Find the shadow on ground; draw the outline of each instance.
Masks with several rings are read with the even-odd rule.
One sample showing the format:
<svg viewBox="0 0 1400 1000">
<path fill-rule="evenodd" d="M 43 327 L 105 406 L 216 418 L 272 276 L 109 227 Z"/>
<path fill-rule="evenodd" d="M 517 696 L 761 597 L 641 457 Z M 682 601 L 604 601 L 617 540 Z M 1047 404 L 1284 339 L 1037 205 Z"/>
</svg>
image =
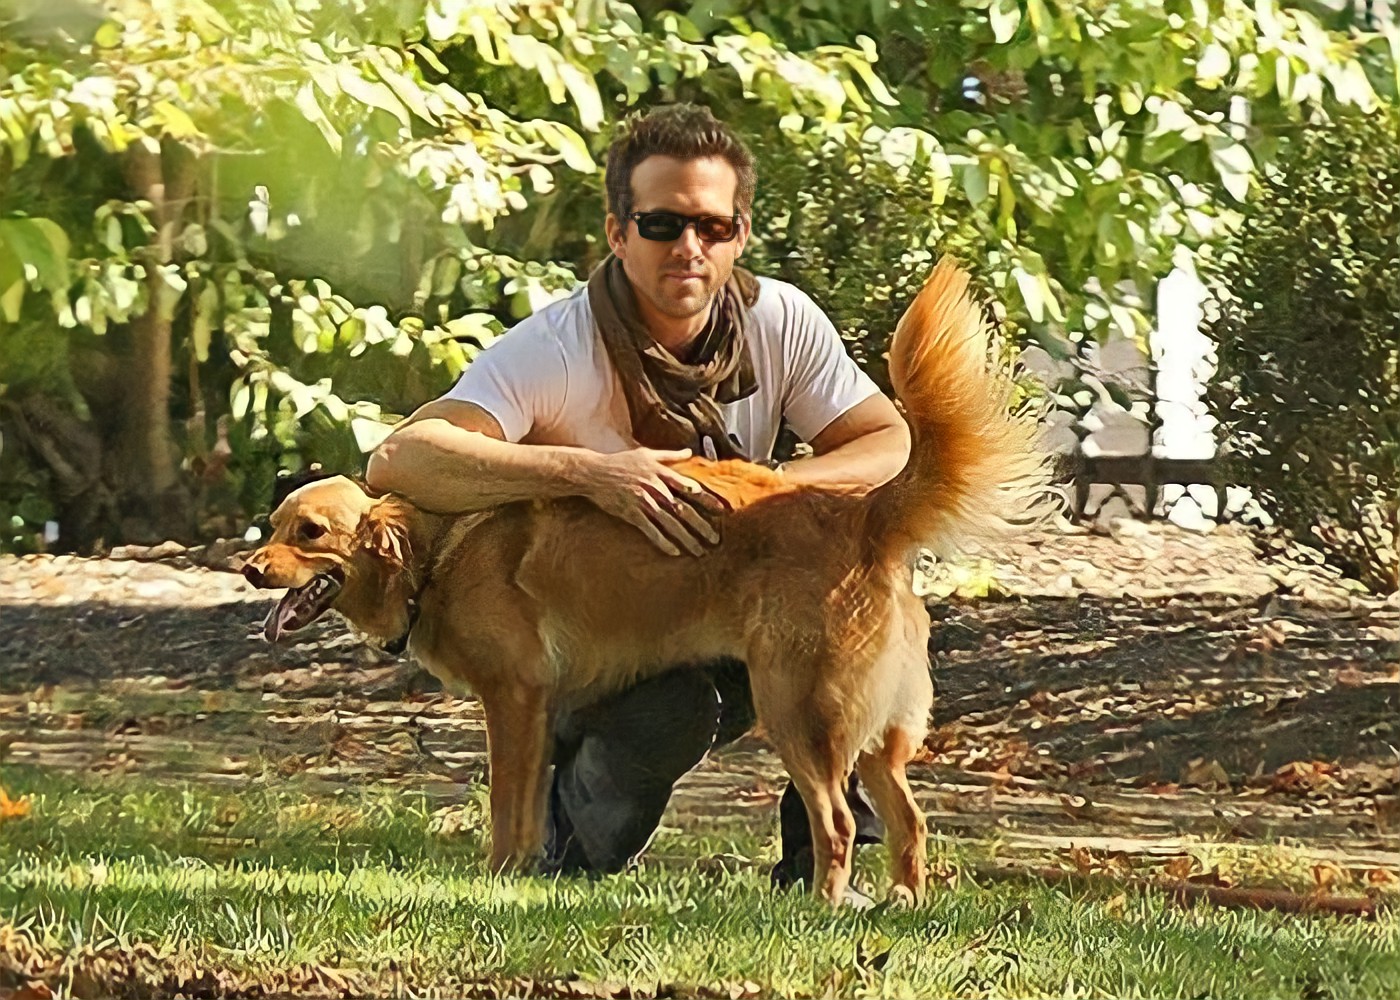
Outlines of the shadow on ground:
<svg viewBox="0 0 1400 1000">
<path fill-rule="evenodd" d="M 1302 836 L 1400 850 L 1400 712 L 1400 652 L 1394 610 L 1361 604 L 1322 606 L 1281 597 L 1204 597 L 1157 599 L 1033 598 L 938 605 L 929 649 L 940 694 L 927 759 L 915 769 L 919 790 L 938 827 L 955 831 L 1034 830 L 1062 835 L 1125 828 L 1143 835 L 1195 833 L 1236 837 Z M 295 774 L 322 783 L 391 781 L 453 799 L 484 775 L 484 734 L 476 703 L 446 696 L 428 675 L 355 639 L 338 619 L 319 623 L 290 645 L 268 646 L 259 630 L 271 602 L 237 601 L 208 607 L 0 604 L 0 753 L 12 761 L 77 771 L 129 771 L 236 785 Z M 750 738 L 685 781 L 675 802 L 678 819 L 770 814 L 782 782 L 778 762 Z"/>
</svg>

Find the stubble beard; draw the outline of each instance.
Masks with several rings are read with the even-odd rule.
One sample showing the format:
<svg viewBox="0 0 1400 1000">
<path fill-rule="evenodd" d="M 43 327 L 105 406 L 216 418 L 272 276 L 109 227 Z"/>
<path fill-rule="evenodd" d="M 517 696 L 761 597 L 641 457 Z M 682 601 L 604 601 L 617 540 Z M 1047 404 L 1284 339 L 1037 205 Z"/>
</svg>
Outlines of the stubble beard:
<svg viewBox="0 0 1400 1000">
<path fill-rule="evenodd" d="M 668 278 L 662 277 L 649 297 L 653 306 L 664 315 L 676 319 L 689 319 L 708 310 L 714 296 L 714 291 L 707 276 L 703 289 L 678 298 L 665 295 L 663 291 Z"/>
</svg>

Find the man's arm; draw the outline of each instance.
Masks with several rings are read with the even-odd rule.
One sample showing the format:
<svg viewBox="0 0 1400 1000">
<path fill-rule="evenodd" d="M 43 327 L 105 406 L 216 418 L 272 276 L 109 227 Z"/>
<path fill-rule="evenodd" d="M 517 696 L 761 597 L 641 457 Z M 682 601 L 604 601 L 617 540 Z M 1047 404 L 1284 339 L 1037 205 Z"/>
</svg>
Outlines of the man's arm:
<svg viewBox="0 0 1400 1000">
<path fill-rule="evenodd" d="M 907 424 L 892 402 L 880 392 L 868 397 L 838 417 L 812 439 L 813 457 L 783 464 L 782 473 L 785 480 L 795 484 L 822 486 L 852 486 L 864 489 L 872 489 L 894 478 L 909 460 L 911 440 Z"/>
<path fill-rule="evenodd" d="M 580 449 L 508 444 L 499 422 L 488 412 L 474 403 L 450 399 L 440 399 L 427 403 L 398 425 L 371 455 L 366 470 L 367 483 L 377 491 L 398 493 L 426 510 L 447 514 L 480 510 L 511 501 L 569 495 L 576 492 Z"/>
<path fill-rule="evenodd" d="M 702 541 L 717 542 L 718 534 L 696 507 L 716 514 L 719 505 L 699 484 L 674 472 L 664 463 L 684 459 L 689 453 L 636 449 L 609 455 L 574 447 L 508 443 L 499 422 L 484 408 L 464 400 L 440 399 L 426 404 L 394 429 L 370 457 L 365 478 L 372 489 L 400 494 L 423 509 L 440 513 L 459 513 L 480 510 L 512 501 L 577 495 L 586 497 L 603 510 L 636 526 L 659 548 L 670 554 L 703 552 Z"/>
</svg>

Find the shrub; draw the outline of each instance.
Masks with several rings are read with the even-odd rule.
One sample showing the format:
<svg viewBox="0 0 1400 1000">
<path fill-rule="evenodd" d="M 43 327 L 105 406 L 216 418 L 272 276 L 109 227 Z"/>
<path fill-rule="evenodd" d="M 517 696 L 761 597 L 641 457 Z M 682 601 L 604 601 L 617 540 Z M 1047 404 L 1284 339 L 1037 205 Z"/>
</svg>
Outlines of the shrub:
<svg viewBox="0 0 1400 1000">
<path fill-rule="evenodd" d="M 1219 344 L 1219 378 L 1211 391 L 1233 464 L 1260 491 L 1280 524 L 1320 550 L 1342 570 L 1381 591 L 1399 590 L 1400 476 L 1400 252 L 1400 114 L 1390 107 L 1372 115 L 1344 117 L 1305 128 L 1265 182 L 1231 245 L 1214 261 L 1207 276 L 1217 301 L 1205 329 Z"/>
</svg>

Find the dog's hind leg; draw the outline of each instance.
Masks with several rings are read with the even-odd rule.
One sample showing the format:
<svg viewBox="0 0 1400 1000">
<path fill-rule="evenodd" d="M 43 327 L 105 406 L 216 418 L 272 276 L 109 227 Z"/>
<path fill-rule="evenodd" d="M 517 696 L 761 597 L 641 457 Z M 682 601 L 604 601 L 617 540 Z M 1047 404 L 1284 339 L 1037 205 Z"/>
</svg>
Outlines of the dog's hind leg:
<svg viewBox="0 0 1400 1000">
<path fill-rule="evenodd" d="M 840 746 L 840 736 L 845 730 L 837 702 L 817 699 L 809 686 L 811 677 L 821 675 L 790 662 L 755 664 L 751 658 L 751 680 L 758 717 L 785 766 L 805 806 L 811 831 L 814 862 L 812 890 L 836 906 L 843 901 L 850 877 L 857 823 L 846 801 L 846 787 L 856 747 Z"/>
<path fill-rule="evenodd" d="M 851 873 L 856 831 L 855 822 L 845 798 L 847 775 L 829 767 L 812 768 L 807 761 L 800 762 L 791 754 L 782 754 L 783 758 L 806 807 L 812 832 L 814 857 L 814 877 L 812 889 L 833 905 L 838 905 L 844 900 Z"/>
<path fill-rule="evenodd" d="M 892 899 L 901 899 L 910 904 L 921 902 L 924 896 L 926 877 L 926 823 L 924 815 L 915 800 L 907 779 L 906 767 L 916 751 L 916 742 L 907 729 L 893 725 L 886 731 L 879 749 L 862 753 L 857 761 L 857 770 L 885 827 L 885 835 L 891 858 Z"/>
<path fill-rule="evenodd" d="M 546 781 L 552 730 L 549 696 L 541 689 L 508 685 L 499 691 L 480 691 L 486 719 L 490 768 L 491 836 L 491 870 L 527 870 L 543 851 L 548 786 Z"/>
</svg>

